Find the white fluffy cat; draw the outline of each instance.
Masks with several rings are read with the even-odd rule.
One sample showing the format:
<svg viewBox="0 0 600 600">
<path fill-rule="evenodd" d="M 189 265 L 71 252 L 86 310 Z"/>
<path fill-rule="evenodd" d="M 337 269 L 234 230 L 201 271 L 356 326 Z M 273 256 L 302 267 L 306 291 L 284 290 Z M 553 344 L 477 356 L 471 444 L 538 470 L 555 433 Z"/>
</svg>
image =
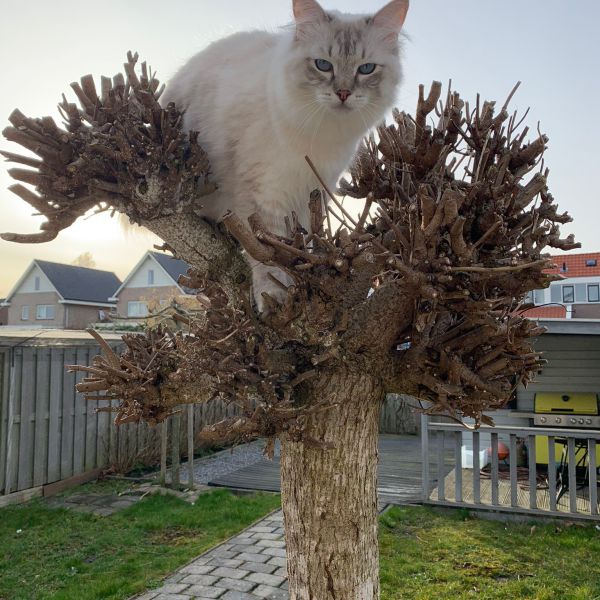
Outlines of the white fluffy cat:
<svg viewBox="0 0 600 600">
<path fill-rule="evenodd" d="M 162 103 L 174 102 L 184 112 L 184 130 L 199 130 L 199 141 L 208 154 L 218 191 L 204 200 L 204 215 L 217 221 L 229 209 L 244 220 L 257 210 L 271 231 L 285 234 L 284 217 L 295 210 L 302 225 L 309 227 L 308 202 L 310 192 L 320 186 L 303 157 L 309 155 L 326 181 L 333 187 L 350 162 L 359 142 L 393 104 L 401 76 L 400 53 L 398 36 L 406 16 L 409 0 L 393 0 L 373 16 L 351 15 L 325 10 L 314 0 L 293 0 L 294 24 L 278 33 L 258 31 L 238 33 L 213 43 L 195 56 L 177 72 L 168 85 Z M 262 291 L 279 297 L 281 290 L 268 276 L 269 270 L 281 281 L 288 281 L 287 277 L 276 269 L 251 261 L 253 269 L 253 292 L 259 311 L 263 308 Z"/>
</svg>

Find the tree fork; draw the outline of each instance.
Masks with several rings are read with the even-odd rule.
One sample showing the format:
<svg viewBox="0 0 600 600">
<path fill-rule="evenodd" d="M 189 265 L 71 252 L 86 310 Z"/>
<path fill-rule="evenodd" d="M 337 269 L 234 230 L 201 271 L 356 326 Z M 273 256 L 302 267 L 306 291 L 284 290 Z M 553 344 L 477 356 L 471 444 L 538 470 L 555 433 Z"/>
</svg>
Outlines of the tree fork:
<svg viewBox="0 0 600 600">
<path fill-rule="evenodd" d="M 385 392 L 380 382 L 363 370 L 342 369 L 323 373 L 307 387 L 311 398 L 321 398 L 327 408 L 306 418 L 305 433 L 326 447 L 318 447 L 290 440 L 288 436 L 281 436 L 281 488 L 287 551 L 289 557 L 288 574 L 291 600 L 373 600 L 379 598 L 377 522 L 377 491 L 378 419 Z"/>
</svg>

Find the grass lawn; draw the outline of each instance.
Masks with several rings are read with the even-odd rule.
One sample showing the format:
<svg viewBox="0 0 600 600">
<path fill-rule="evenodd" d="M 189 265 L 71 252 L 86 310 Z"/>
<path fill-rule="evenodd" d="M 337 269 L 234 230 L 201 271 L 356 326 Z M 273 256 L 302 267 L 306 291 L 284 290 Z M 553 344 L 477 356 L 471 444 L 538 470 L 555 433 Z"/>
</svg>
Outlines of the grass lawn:
<svg viewBox="0 0 600 600">
<path fill-rule="evenodd" d="M 131 507 L 107 517 L 98 517 L 62 509 L 48 509 L 40 499 L 18 506 L 10 506 L 0 510 L 0 600 L 67 600 L 122 599 L 159 583 L 161 579 L 207 549 L 242 529 L 279 506 L 279 496 L 268 494 L 237 496 L 220 490 L 201 496 L 194 506 L 171 496 L 154 496 L 146 498 Z M 93 492 L 106 491 L 95 485 Z"/>
<path fill-rule="evenodd" d="M 58 509 L 48 509 L 41 500 L 0 509 L 0 600 L 70 600 L 121 599 L 158 584 L 166 576 L 205 550 L 237 532 L 279 505 L 279 496 L 264 494 L 238 496 L 219 490 L 200 497 L 195 507 L 171 496 L 148 497 L 128 509 L 105 518 Z M 466 511 L 456 511 L 442 514 L 426 508 L 392 508 L 381 518 L 380 535 L 382 600 L 600 600 L 600 532 L 593 526 L 582 526 L 511 524 L 470 518 Z M 119 483 L 85 485 L 90 491 L 103 492 L 119 489 Z"/>
<path fill-rule="evenodd" d="M 475 598 L 481 600 L 600 600 L 600 533 L 593 525 L 581 526 L 548 525 L 508 524 L 471 518 L 464 510 L 441 514 L 426 508 L 394 508 L 381 518 L 380 534 L 382 600 L 458 600 Z"/>
</svg>

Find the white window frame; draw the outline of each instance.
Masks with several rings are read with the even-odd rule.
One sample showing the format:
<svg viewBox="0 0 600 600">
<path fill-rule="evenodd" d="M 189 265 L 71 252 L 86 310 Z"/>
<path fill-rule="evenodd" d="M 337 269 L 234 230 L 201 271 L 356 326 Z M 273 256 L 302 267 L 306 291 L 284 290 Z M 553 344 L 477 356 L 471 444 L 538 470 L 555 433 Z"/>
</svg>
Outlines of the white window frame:
<svg viewBox="0 0 600 600">
<path fill-rule="evenodd" d="M 587 301 L 590 303 L 596 303 L 600 302 L 600 284 L 596 283 L 597 284 L 588 284 L 587 287 Z M 590 288 L 596 288 L 597 292 L 597 299 L 593 300 L 590 299 Z"/>
<path fill-rule="evenodd" d="M 53 305 L 41 304 L 36 306 L 36 320 L 53 320 L 55 317 L 55 306 Z"/>
<path fill-rule="evenodd" d="M 28 305 L 24 305 L 21 309 L 21 320 L 24 321 L 28 321 L 29 319 L 29 307 Z"/>
<path fill-rule="evenodd" d="M 148 269 L 147 276 L 147 282 L 149 286 L 154 285 L 155 283 L 155 271 L 152 269 Z"/>
<path fill-rule="evenodd" d="M 575 301 L 575 286 L 573 285 L 563 285 L 562 288 L 562 300 L 564 304 L 573 304 Z M 570 288 L 572 292 L 572 300 L 566 300 L 565 297 L 565 289 Z"/>
<path fill-rule="evenodd" d="M 41 281 L 39 276 L 35 276 L 34 281 L 34 289 L 35 291 L 39 291 L 41 286 Z"/>
<path fill-rule="evenodd" d="M 127 304 L 127 317 L 145 317 L 149 314 L 148 307 L 147 303 L 142 301 L 129 301 Z"/>
</svg>

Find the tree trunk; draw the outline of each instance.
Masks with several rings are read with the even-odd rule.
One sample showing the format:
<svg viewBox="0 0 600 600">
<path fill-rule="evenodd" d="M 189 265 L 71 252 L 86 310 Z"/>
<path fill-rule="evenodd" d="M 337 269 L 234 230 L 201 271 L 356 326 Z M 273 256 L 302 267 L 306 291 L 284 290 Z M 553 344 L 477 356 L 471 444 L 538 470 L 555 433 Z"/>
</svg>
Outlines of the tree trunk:
<svg viewBox="0 0 600 600">
<path fill-rule="evenodd" d="M 311 384 L 310 394 L 315 399 L 327 401 L 333 407 L 308 416 L 306 434 L 317 441 L 334 444 L 331 450 L 294 442 L 285 436 L 282 440 L 281 463 L 282 501 L 286 538 L 290 600 L 375 600 L 379 598 L 377 520 L 377 493 L 378 415 L 384 395 L 380 383 L 366 372 L 335 371 L 326 374 Z"/>
</svg>

